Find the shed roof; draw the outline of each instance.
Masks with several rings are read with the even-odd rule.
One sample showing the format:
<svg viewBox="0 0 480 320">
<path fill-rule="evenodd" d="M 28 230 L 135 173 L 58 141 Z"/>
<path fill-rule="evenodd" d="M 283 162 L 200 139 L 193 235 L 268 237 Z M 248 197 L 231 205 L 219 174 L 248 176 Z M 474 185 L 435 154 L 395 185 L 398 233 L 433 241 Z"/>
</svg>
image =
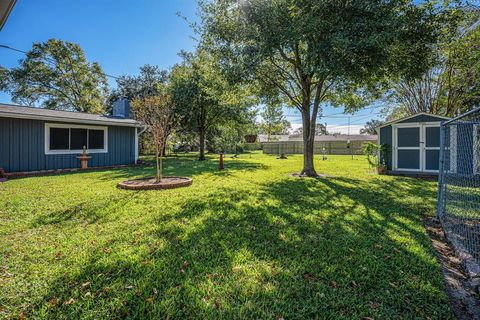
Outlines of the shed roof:
<svg viewBox="0 0 480 320">
<path fill-rule="evenodd" d="M 32 107 L 4 104 L 0 104 L 0 117 L 17 118 L 24 119 L 39 120 L 63 122 L 74 123 L 107 125 L 139 127 L 140 123 L 132 119 L 125 119 L 106 115 L 92 114 L 80 112 L 61 111 Z"/>
<path fill-rule="evenodd" d="M 375 129 L 379 129 L 383 127 L 388 126 L 393 124 L 402 122 L 408 120 L 412 120 L 417 117 L 426 116 L 439 119 L 438 120 L 438 121 L 447 120 L 451 119 L 450 118 L 433 114 L 425 112 L 421 112 L 419 113 L 401 118 L 387 122 L 375 128 Z"/>
</svg>

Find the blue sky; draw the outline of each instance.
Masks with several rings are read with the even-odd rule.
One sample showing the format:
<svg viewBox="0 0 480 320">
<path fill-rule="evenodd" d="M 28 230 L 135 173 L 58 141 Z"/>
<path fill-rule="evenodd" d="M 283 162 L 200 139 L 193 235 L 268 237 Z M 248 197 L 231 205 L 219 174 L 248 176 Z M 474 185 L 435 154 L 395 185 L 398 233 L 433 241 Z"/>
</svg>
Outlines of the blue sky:
<svg viewBox="0 0 480 320">
<path fill-rule="evenodd" d="M 26 51 L 31 48 L 32 42 L 40 42 L 55 38 L 77 43 L 83 48 L 88 60 L 98 62 L 106 73 L 111 75 L 136 74 L 140 66 L 147 64 L 157 65 L 167 70 L 180 60 L 177 54 L 180 50 L 193 50 L 195 43 L 191 29 L 183 19 L 177 16 L 177 11 L 193 22 L 196 18 L 196 0 L 91 0 L 77 1 L 55 0 L 18 0 L 6 24 L 0 33 L 0 44 L 6 45 Z M 357 133 L 366 121 L 378 117 L 379 108 L 361 110 L 351 117 L 351 133 Z M 344 115 L 333 115 L 335 116 L 319 120 L 328 124 L 329 130 L 347 133 L 348 118 Z M 19 59 L 23 58 L 22 54 L 0 48 L 0 64 L 5 67 L 17 66 Z M 285 113 L 295 129 L 302 120 L 294 109 L 286 109 Z M 337 114 L 344 110 L 327 107 L 324 111 L 325 115 Z M 0 92 L 0 102 L 10 103 L 10 96 Z M 111 85 L 115 85 L 115 81 L 111 80 Z"/>
</svg>

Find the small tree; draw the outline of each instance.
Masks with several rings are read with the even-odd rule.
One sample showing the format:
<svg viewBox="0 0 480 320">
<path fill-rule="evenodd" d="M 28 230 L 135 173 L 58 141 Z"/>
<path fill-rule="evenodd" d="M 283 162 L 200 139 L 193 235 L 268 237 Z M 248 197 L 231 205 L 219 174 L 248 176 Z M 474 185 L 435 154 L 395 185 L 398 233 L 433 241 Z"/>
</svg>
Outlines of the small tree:
<svg viewBox="0 0 480 320">
<path fill-rule="evenodd" d="M 363 151 L 366 156 L 367 156 L 367 160 L 372 167 L 386 166 L 387 164 L 388 150 L 388 146 L 385 144 L 378 145 L 374 143 L 368 142 L 363 145 Z"/>
<path fill-rule="evenodd" d="M 156 165 L 157 170 L 156 177 L 156 183 L 161 182 L 162 176 L 162 161 L 164 148 L 168 137 L 174 129 L 176 121 L 175 120 L 174 105 L 170 96 L 164 90 L 160 90 L 156 95 L 137 98 L 132 101 L 132 109 L 136 118 L 147 126 L 151 135 L 155 147 Z"/>
<path fill-rule="evenodd" d="M 169 85 L 178 113 L 182 115 L 182 131 L 196 133 L 199 141 L 199 160 L 205 160 L 205 150 L 207 139 L 207 134 L 216 127 L 231 121 L 242 123 L 245 117 L 248 117 L 250 107 L 255 104 L 256 100 L 252 98 L 248 86 L 244 85 L 230 85 L 218 70 L 220 66 L 213 56 L 200 47 L 195 53 L 181 52 L 184 62 L 173 67 L 169 81 Z"/>
</svg>

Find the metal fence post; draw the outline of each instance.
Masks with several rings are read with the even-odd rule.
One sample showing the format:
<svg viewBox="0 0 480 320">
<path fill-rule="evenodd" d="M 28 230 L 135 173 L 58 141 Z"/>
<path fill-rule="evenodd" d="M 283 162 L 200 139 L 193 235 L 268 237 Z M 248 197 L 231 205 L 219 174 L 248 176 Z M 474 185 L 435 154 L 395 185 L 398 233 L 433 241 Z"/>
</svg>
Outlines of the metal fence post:
<svg viewBox="0 0 480 320">
<path fill-rule="evenodd" d="M 437 217 L 441 217 L 443 209 L 443 184 L 444 174 L 445 152 L 445 133 L 446 127 L 443 122 L 442 122 L 440 126 L 440 141 L 439 162 L 439 166 L 438 187 L 437 210 Z"/>
</svg>

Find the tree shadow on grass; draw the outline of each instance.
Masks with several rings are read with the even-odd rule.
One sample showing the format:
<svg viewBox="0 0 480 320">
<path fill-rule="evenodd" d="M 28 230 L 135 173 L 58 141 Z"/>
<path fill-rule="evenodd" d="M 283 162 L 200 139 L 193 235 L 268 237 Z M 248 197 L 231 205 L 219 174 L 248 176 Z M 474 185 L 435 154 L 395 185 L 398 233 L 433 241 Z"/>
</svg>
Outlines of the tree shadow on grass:
<svg viewBox="0 0 480 320">
<path fill-rule="evenodd" d="M 77 221 L 87 222 L 88 224 L 97 223 L 100 219 L 105 217 L 105 214 L 115 210 L 115 208 L 119 208 L 131 201 L 135 194 L 134 192 L 129 195 L 122 194 L 112 198 L 111 196 L 103 198 L 102 200 L 98 199 L 94 201 L 88 200 L 82 202 L 75 205 L 70 206 L 65 209 L 61 209 L 48 212 L 45 214 L 37 214 L 30 224 L 31 229 L 47 225 L 54 225 L 76 220 Z"/>
<path fill-rule="evenodd" d="M 175 158 L 168 158 L 163 161 L 163 176 L 179 176 L 194 177 L 203 174 L 210 174 L 218 176 L 228 176 L 237 171 L 246 171 L 265 170 L 269 168 L 268 166 L 259 162 L 252 162 L 247 160 L 241 159 L 230 160 L 225 162 L 225 170 L 218 170 L 218 161 L 199 161 L 190 157 L 183 157 Z M 98 178 L 104 180 L 128 179 L 144 177 L 155 176 L 156 170 L 155 164 L 149 162 L 145 165 L 140 167 L 129 167 L 116 169 L 109 171 L 104 174 L 99 176 Z"/>
<path fill-rule="evenodd" d="M 422 229 L 420 215 L 432 209 L 434 194 L 425 184 L 403 179 L 386 182 L 378 180 L 374 183 L 350 178 L 314 179 L 289 179 L 262 186 L 261 190 L 224 189 L 202 198 L 188 198 L 179 211 L 157 217 L 154 230 L 136 244 L 136 255 L 102 255 L 100 248 L 93 250 L 90 261 L 77 273 L 62 276 L 49 285 L 51 291 L 37 302 L 33 311 L 52 317 L 177 318 L 279 318 L 294 319 L 317 318 L 451 318 L 443 288 L 442 278 L 427 236 Z M 62 302 L 74 298 L 73 304 L 49 306 L 47 301 L 53 297 Z M 119 238 L 115 245 L 125 245 Z M 110 252 L 116 252 L 118 248 L 112 247 Z"/>
</svg>

